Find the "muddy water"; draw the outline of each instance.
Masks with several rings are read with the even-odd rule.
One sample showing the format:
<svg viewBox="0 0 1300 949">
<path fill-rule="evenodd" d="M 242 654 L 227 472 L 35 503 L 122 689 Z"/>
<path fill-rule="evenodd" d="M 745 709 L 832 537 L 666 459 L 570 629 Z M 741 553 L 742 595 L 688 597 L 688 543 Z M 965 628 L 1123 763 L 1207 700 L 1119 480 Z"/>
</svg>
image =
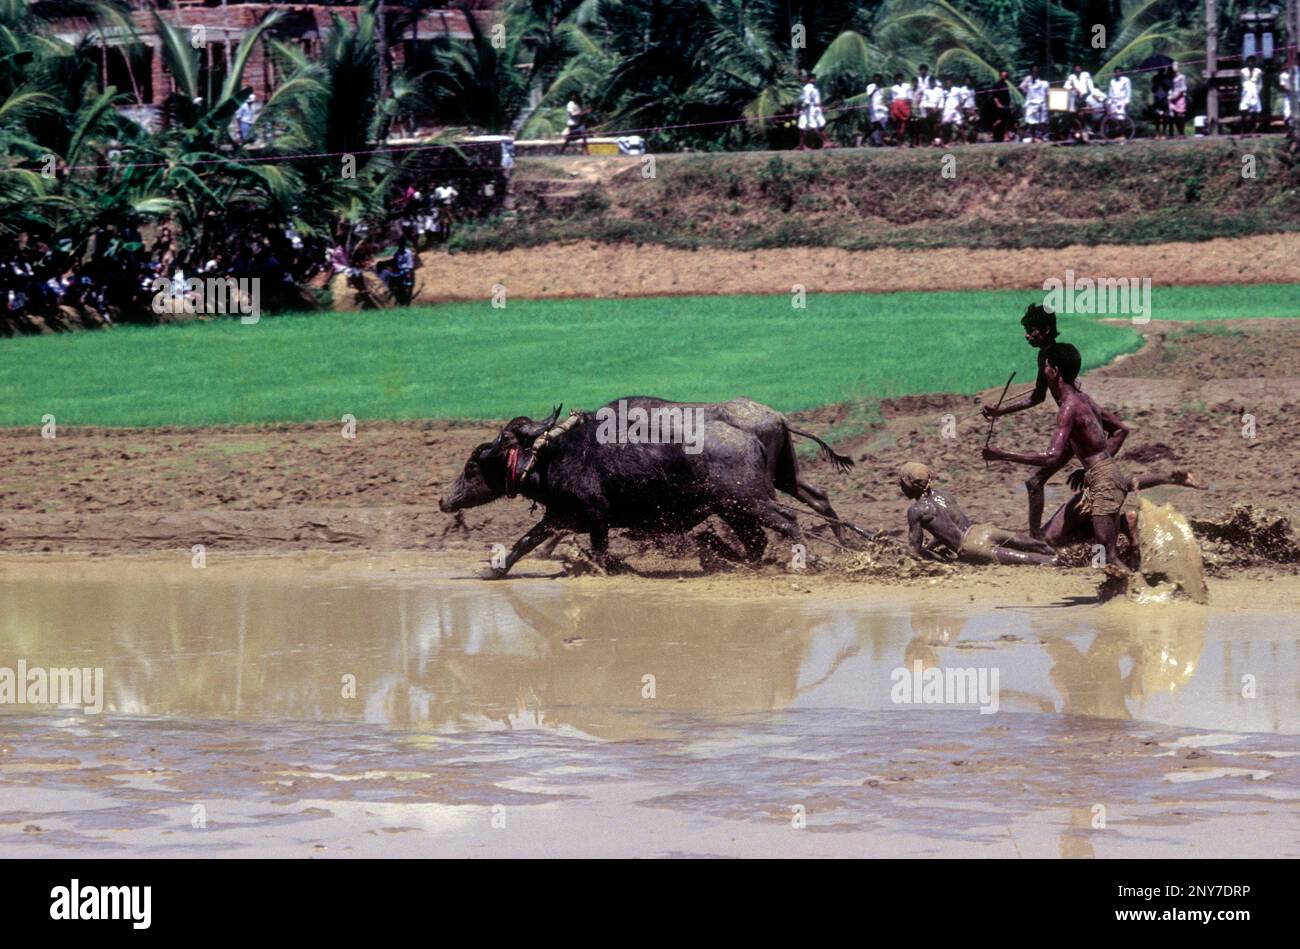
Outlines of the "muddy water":
<svg viewBox="0 0 1300 949">
<path fill-rule="evenodd" d="M 1078 856 L 1300 854 L 1300 648 L 1291 614 L 1229 613 L 1192 605 L 1052 603 L 1029 607 L 896 591 L 782 596 L 659 579 L 479 582 L 465 563 L 324 557 L 214 562 L 202 570 L 178 560 L 0 562 L 0 667 L 103 669 L 104 710 L 0 705 L 0 855 L 78 852 L 195 855 L 567 855 L 770 854 Z M 961 669 L 989 690 L 936 703 L 903 702 L 902 684 Z"/>
</svg>

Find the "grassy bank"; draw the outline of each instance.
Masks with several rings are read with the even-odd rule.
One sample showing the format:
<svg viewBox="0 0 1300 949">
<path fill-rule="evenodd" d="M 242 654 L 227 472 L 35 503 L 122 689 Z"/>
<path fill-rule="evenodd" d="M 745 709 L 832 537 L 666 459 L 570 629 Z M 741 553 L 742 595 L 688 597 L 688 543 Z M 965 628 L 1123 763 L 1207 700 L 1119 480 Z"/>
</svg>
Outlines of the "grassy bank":
<svg viewBox="0 0 1300 949">
<path fill-rule="evenodd" d="M 1239 141 L 1220 139 L 1162 142 L 1138 141 L 1116 146 L 1058 147 L 992 144 L 956 149 L 876 149 L 799 153 L 757 153 L 655 156 L 654 178 L 643 177 L 641 159 L 521 160 L 514 179 L 519 215 L 461 229 L 453 245 L 463 250 L 499 250 L 556 241 L 585 240 L 743 249 L 798 246 L 831 246 L 849 249 L 884 247 L 1059 247 L 1081 243 L 1155 243 L 1300 230 L 1300 173 L 1282 164 L 1280 138 Z M 1253 155 L 1254 177 L 1243 177 L 1243 157 Z M 951 178 L 943 175 L 943 155 L 952 154 Z"/>
<path fill-rule="evenodd" d="M 495 310 L 485 302 L 366 314 L 307 314 L 264 318 L 254 326 L 235 320 L 0 340 L 0 425 L 36 426 L 49 413 L 62 425 L 207 425 L 339 419 L 490 418 L 542 413 L 556 402 L 591 408 L 621 394 L 646 393 L 681 399 L 722 399 L 745 394 L 784 410 L 934 391 L 973 392 L 1002 382 L 1013 367 L 1026 379 L 1033 366 L 1016 321 L 1033 294 L 993 292 L 813 295 L 797 310 L 787 296 L 523 301 Z M 1295 287 L 1221 287 L 1161 288 L 1154 296 L 1155 319 L 1295 315 Z M 1061 318 L 1065 338 L 1079 346 L 1089 368 L 1139 346 L 1140 336 L 1133 328 L 1075 316 Z"/>
</svg>

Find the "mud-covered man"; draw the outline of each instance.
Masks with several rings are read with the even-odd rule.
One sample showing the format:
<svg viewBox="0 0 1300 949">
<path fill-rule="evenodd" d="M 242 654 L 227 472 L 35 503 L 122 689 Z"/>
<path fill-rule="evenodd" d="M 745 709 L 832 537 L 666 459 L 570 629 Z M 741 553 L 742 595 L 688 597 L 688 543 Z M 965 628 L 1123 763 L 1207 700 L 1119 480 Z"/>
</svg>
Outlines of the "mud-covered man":
<svg viewBox="0 0 1300 949">
<path fill-rule="evenodd" d="M 1013 565 L 1048 565 L 1055 562 L 1054 551 L 1045 542 L 990 525 L 973 523 L 961 508 L 952 492 L 936 490 L 932 485 L 933 476 L 928 466 L 915 462 L 907 462 L 897 471 L 901 493 L 913 501 L 907 513 L 910 548 L 914 556 L 920 557 L 936 547 L 947 548 L 965 562 Z M 927 548 L 925 541 L 927 531 L 934 539 Z"/>
<path fill-rule="evenodd" d="M 1000 406 L 989 404 L 983 405 L 982 412 L 985 418 L 990 419 L 1019 412 L 1042 403 L 1048 391 L 1044 368 L 1046 349 L 1057 341 L 1058 333 L 1055 312 L 1041 305 L 1033 304 L 1027 308 L 1021 320 L 1027 344 L 1037 350 L 1037 377 L 1033 390 L 1024 396 Z M 1028 521 L 1030 534 L 1038 539 L 1043 537 L 1042 522 L 1045 504 L 1045 484 L 1070 461 L 1071 455 L 1068 451 L 1057 464 L 1038 469 L 1025 481 L 1028 497 L 1029 514 Z"/>
<path fill-rule="evenodd" d="M 982 454 L 986 461 L 998 460 L 1033 466 L 1054 472 L 1072 456 L 1080 459 L 1084 469 L 1084 490 L 1077 506 L 1068 506 L 1060 530 L 1067 535 L 1076 534 L 1075 527 L 1090 523 L 1092 539 L 1104 548 L 1107 566 L 1124 570 L 1118 560 L 1116 546 L 1120 518 L 1130 485 L 1114 459 L 1129 431 L 1118 417 L 1099 406 L 1076 386 L 1082 360 L 1076 347 L 1065 343 L 1053 343 L 1042 351 L 1042 376 L 1058 404 L 1057 427 L 1047 452 L 1014 452 L 986 446 Z"/>
</svg>

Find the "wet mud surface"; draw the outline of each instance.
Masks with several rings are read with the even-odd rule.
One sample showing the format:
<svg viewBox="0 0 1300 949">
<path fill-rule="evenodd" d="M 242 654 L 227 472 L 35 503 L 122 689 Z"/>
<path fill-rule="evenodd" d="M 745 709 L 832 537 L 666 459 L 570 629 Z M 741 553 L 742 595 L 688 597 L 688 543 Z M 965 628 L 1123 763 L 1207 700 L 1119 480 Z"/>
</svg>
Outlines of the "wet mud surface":
<svg viewBox="0 0 1300 949">
<path fill-rule="evenodd" d="M 1300 851 L 1300 649 L 1292 621 L 1300 584 L 1276 580 L 1276 601 L 1264 604 L 1247 581 L 1222 581 L 1218 607 L 1079 603 L 1064 584 L 1047 597 L 968 596 L 961 590 L 839 586 L 808 597 L 784 578 L 652 585 L 639 578 L 475 580 L 469 557 L 318 555 L 238 558 L 201 569 L 158 558 L 6 558 L 0 561 L 0 655 L 23 657 L 29 666 L 102 668 L 104 710 L 0 708 L 0 853 L 16 857 L 73 853 L 194 856 L 607 855 L 1296 856 Z M 938 703 L 900 693 L 903 679 L 964 669 L 997 685 Z"/>
</svg>

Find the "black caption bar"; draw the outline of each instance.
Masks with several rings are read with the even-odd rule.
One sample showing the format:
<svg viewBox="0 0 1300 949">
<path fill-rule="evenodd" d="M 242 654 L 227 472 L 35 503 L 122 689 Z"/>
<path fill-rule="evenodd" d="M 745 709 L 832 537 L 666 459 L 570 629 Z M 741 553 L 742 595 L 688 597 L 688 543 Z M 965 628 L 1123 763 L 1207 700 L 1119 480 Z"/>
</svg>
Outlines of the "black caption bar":
<svg viewBox="0 0 1300 949">
<path fill-rule="evenodd" d="M 686 914 L 764 933 L 773 922 L 795 925 L 854 920 L 869 930 L 876 921 L 924 920 L 926 935 L 994 924 L 1004 929 L 1050 921 L 1061 932 L 1138 930 L 1181 933 L 1193 927 L 1226 935 L 1245 933 L 1259 923 L 1277 925 L 1294 910 L 1282 906 L 1289 865 L 1280 861 L 825 861 L 807 862 L 619 861 L 616 867 L 590 861 L 548 862 L 542 867 L 487 861 L 53 860 L 0 861 L 6 924 L 86 935 L 104 933 L 127 939 L 196 934 L 204 937 L 246 934 L 336 938 L 349 931 L 375 933 L 376 924 L 429 925 L 430 939 L 445 935 L 448 920 L 498 939 L 502 931 L 545 932 L 561 915 L 575 922 L 587 913 L 615 912 L 634 926 L 657 927 Z"/>
</svg>

